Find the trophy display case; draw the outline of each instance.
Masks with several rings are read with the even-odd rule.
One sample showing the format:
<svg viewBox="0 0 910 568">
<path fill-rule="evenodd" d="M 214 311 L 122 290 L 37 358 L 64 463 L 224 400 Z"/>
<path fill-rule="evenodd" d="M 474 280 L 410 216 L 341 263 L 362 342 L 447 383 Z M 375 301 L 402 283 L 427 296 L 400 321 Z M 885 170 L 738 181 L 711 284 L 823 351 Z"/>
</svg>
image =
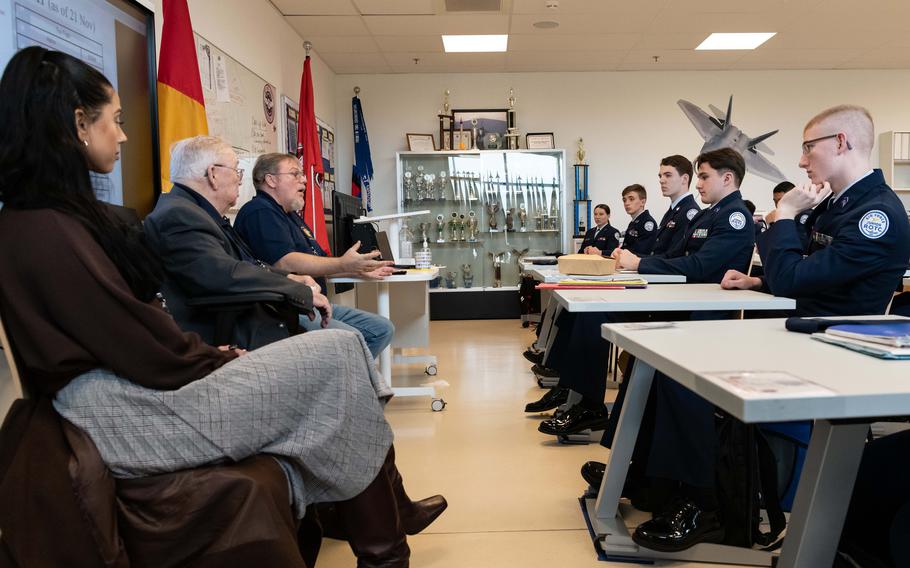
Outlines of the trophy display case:
<svg viewBox="0 0 910 568">
<path fill-rule="evenodd" d="M 431 153 L 401 152 L 397 153 L 397 183 L 399 211 L 406 212 L 429 209 L 431 214 L 411 220 L 407 232 L 414 251 L 431 250 L 433 264 L 441 266 L 439 282 L 432 292 L 478 292 L 483 293 L 516 292 L 520 281 L 519 261 L 525 257 L 563 251 L 573 214 L 566 209 L 565 188 L 565 155 L 563 150 L 475 150 L 471 151 L 440 151 Z M 491 299 L 463 297 L 457 303 L 475 305 L 489 303 Z M 516 318 L 518 302 L 516 293 L 515 310 Z M 481 314 L 466 317 L 486 317 Z"/>
</svg>

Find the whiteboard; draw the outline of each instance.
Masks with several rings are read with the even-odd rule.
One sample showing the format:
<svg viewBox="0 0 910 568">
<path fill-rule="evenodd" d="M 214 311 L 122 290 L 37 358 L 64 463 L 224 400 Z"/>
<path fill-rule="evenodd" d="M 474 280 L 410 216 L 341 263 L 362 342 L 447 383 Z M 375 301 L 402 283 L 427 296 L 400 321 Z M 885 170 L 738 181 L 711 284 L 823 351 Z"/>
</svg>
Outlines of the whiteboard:
<svg viewBox="0 0 910 568">
<path fill-rule="evenodd" d="M 197 52 L 209 133 L 222 138 L 234 148 L 240 159 L 240 167 L 245 170 L 238 201 L 233 210 L 238 209 L 254 195 L 255 191 L 252 184 L 252 168 L 259 155 L 278 151 L 278 135 L 279 107 L 275 87 L 245 67 L 198 34 L 194 34 L 196 39 Z"/>
</svg>

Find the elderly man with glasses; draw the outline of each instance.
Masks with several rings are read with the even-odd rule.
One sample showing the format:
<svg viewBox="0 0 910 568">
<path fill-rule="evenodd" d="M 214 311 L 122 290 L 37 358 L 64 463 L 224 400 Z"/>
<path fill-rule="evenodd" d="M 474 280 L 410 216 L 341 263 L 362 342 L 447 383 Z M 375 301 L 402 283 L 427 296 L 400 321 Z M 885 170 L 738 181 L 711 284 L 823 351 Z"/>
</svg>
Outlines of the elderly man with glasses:
<svg viewBox="0 0 910 568">
<path fill-rule="evenodd" d="M 350 276 L 379 279 L 392 274 L 391 261 L 374 260 L 379 253 L 358 254 L 359 242 L 339 257 L 329 257 L 316 240 L 310 229 L 298 213 L 303 208 L 306 178 L 297 159 L 290 154 L 270 153 L 259 157 L 253 169 L 253 184 L 256 190 L 256 196 L 241 208 L 235 223 L 236 230 L 248 244 L 256 257 L 280 269 L 315 277 L 324 295 L 326 291 L 325 276 Z M 378 315 L 345 306 L 332 305 L 333 318 L 328 327 L 359 331 L 375 358 L 390 344 L 395 327 L 388 319 Z M 313 321 L 302 319 L 300 324 L 307 330 L 319 329 L 320 325 L 318 317 Z"/>
</svg>

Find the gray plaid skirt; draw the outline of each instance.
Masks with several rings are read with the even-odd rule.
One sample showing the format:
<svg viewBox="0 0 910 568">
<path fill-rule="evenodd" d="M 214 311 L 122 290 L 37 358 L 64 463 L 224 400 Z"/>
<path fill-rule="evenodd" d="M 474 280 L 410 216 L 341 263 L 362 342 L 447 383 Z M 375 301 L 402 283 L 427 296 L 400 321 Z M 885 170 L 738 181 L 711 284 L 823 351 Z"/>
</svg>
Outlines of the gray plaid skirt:
<svg viewBox="0 0 910 568">
<path fill-rule="evenodd" d="M 394 437 L 383 415 L 383 401 L 393 393 L 376 371 L 371 355 L 361 335 L 343 330 L 324 330 L 295 336 L 245 354 L 204 377 L 177 390 L 165 391 L 143 388 L 105 369 L 95 369 L 76 378 L 57 394 L 54 405 L 58 412 L 89 435 L 115 477 L 132 478 L 239 460 L 262 452 L 276 456 L 287 474 L 298 518 L 309 503 L 345 500 L 361 492 L 377 475 Z"/>
</svg>

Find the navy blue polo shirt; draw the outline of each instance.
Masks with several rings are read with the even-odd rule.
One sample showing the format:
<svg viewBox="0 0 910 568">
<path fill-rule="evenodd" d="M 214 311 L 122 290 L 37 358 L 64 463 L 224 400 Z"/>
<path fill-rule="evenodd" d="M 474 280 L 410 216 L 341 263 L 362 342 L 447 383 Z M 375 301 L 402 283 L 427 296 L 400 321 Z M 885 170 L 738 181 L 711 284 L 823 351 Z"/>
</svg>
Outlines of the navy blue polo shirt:
<svg viewBox="0 0 910 568">
<path fill-rule="evenodd" d="M 253 253 L 266 262 L 273 264 L 289 253 L 296 252 L 321 256 L 327 256 L 326 252 L 322 249 L 301 217 L 295 212 L 288 213 L 268 194 L 258 190 L 256 195 L 239 210 L 234 226 L 236 230 L 252 248 Z M 321 286 L 325 292 L 325 278 L 315 278 Z"/>
</svg>

